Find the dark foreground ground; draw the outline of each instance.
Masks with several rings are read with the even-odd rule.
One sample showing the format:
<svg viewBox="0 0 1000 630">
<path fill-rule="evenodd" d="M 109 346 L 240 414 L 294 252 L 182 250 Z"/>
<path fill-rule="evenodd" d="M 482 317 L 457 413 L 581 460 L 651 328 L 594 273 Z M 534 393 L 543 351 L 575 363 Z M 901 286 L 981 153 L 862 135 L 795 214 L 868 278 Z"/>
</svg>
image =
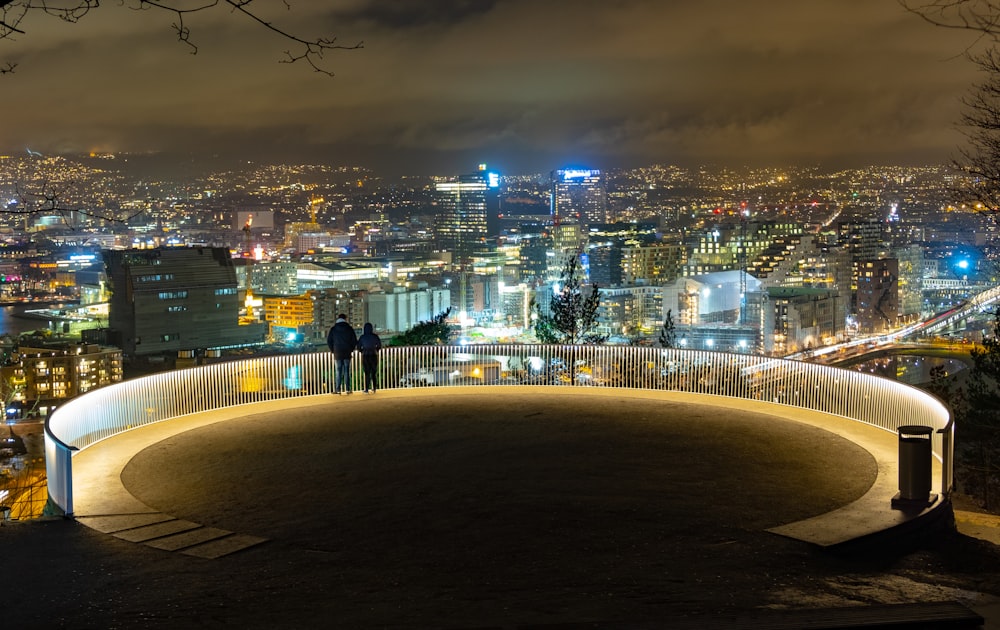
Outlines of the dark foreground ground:
<svg viewBox="0 0 1000 630">
<path fill-rule="evenodd" d="M 600 627 L 664 627 L 701 620 L 705 627 L 725 627 L 724 619 L 764 610 L 955 600 L 976 608 L 993 606 L 1000 593 L 1000 548 L 953 532 L 900 546 L 880 545 L 838 555 L 769 533 L 765 529 L 825 512 L 861 496 L 875 477 L 874 461 L 864 449 L 826 432 L 791 422 L 719 408 L 645 400 L 539 397 L 518 408 L 482 397 L 373 398 L 357 394 L 281 417 L 257 415 L 183 433 L 140 452 L 122 473 L 126 487 L 148 505 L 180 518 L 270 539 L 264 544 L 212 561 L 127 542 L 66 519 L 6 523 L 0 530 L 0 557 L 4 561 L 2 625 L 6 628 L 467 628 L 596 623 Z"/>
</svg>

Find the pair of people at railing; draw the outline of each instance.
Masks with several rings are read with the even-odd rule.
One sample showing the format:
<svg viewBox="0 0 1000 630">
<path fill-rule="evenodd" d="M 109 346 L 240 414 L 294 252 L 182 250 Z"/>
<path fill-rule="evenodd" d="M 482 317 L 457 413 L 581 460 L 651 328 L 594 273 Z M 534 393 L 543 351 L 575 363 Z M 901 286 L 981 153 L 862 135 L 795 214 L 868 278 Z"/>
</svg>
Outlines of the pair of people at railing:
<svg viewBox="0 0 1000 630">
<path fill-rule="evenodd" d="M 361 353 L 364 376 L 364 393 L 374 393 L 377 386 L 378 353 L 382 346 L 380 337 L 375 333 L 372 323 L 365 323 L 360 339 L 344 314 L 339 314 L 335 323 L 328 332 L 327 343 L 335 358 L 334 394 L 350 394 L 352 390 L 350 367 L 352 357 L 355 350 Z"/>
</svg>

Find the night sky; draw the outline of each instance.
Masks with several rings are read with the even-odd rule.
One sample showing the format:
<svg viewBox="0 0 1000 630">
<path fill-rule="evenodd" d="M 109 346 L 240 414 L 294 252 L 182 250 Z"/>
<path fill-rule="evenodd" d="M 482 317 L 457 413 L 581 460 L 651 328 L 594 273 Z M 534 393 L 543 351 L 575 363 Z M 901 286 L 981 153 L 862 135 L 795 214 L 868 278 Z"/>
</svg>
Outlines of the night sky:
<svg viewBox="0 0 1000 630">
<path fill-rule="evenodd" d="M 467 172 L 481 161 L 508 173 L 540 172 L 567 165 L 626 167 L 652 163 L 762 165 L 816 164 L 841 166 L 942 163 L 958 154 L 960 99 L 977 79 L 977 70 L 962 54 L 977 41 L 968 33 L 934 27 L 902 9 L 895 0 L 689 0 L 291 0 L 291 11 L 276 0 L 266 1 L 277 11 L 266 16 L 306 38 L 335 34 L 343 45 L 364 41 L 362 50 L 332 52 L 323 60 L 333 79 L 302 64 L 278 64 L 289 43 L 221 7 L 187 17 L 198 55 L 176 41 L 170 14 L 154 10 L 137 12 L 108 1 L 76 25 L 33 14 L 20 25 L 28 33 L 0 42 L 0 62 L 17 62 L 16 72 L 0 77 L 0 147 L 7 151 L 160 151 L 361 165 L 392 172 L 414 174 Z"/>
</svg>

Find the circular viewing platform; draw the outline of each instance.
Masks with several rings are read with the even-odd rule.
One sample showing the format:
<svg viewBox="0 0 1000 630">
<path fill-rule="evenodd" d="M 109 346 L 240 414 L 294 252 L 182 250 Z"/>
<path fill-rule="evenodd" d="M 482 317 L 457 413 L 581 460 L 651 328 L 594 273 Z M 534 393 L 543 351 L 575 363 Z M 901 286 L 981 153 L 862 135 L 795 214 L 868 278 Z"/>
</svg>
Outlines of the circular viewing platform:
<svg viewBox="0 0 1000 630">
<path fill-rule="evenodd" d="M 335 619 L 345 627 L 411 625 L 459 627 L 540 623 L 658 619 L 715 611 L 791 606 L 789 590 L 797 581 L 832 569 L 832 558 L 817 558 L 802 534 L 778 535 L 785 526 L 811 522 L 821 539 L 833 525 L 810 520 L 852 507 L 893 515 L 888 503 L 895 489 L 895 435 L 843 419 L 843 429 L 811 423 L 804 410 L 703 396 L 591 388 L 479 386 L 380 391 L 377 395 L 320 395 L 266 402 L 196 414 L 127 431 L 88 447 L 74 458 L 77 520 L 137 545 L 215 560 L 218 567 L 178 581 L 177 587 L 192 593 L 225 573 L 225 590 L 242 608 L 225 614 L 230 622 L 268 614 L 268 594 L 281 601 L 277 624 Z"/>
</svg>

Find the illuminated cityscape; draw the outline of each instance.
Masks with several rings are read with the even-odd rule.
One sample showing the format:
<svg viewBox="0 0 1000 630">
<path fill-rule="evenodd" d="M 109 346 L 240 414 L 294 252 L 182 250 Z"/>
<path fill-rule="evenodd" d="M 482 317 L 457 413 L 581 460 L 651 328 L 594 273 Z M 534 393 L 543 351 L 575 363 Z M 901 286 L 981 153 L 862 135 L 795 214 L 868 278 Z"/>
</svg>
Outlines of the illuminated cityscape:
<svg viewBox="0 0 1000 630">
<path fill-rule="evenodd" d="M 950 618 L 972 628 L 1000 617 L 997 329 L 1000 325 L 999 142 L 1000 0 L 741 2 L 424 0 L 405 2 L 0 0 L 0 236 L 0 396 L 7 434 L 0 437 L 0 555 L 9 569 L 5 618 L 15 627 L 710 627 L 798 627 L 817 622 Z"/>
<path fill-rule="evenodd" d="M 154 181 L 131 172 L 138 157 L 115 155 L 49 158 L 28 155 L 0 157 L 5 213 L 0 213 L 0 295 L 10 322 L 15 312 L 31 325 L 123 348 L 127 360 L 173 361 L 180 353 L 317 344 L 340 308 L 391 336 L 450 307 L 463 338 L 498 341 L 532 341 L 529 302 L 545 300 L 569 256 L 581 254 L 587 283 L 601 294 L 600 327 L 612 343 L 651 344 L 669 310 L 685 344 L 720 350 L 781 355 L 888 330 L 942 311 L 991 284 L 997 251 L 995 224 L 974 208 L 953 205 L 946 194 L 955 174 L 946 167 L 876 167 L 826 172 L 818 168 L 755 169 L 661 166 L 614 170 L 556 169 L 547 174 L 506 175 L 480 165 L 474 174 L 388 179 L 362 167 L 303 165 L 253 165 L 192 178 Z M 218 298 L 210 303 L 187 293 L 192 271 L 172 262 L 174 251 L 225 252 L 226 273 L 205 289 Z M 215 333 L 198 335 L 184 322 L 206 322 L 202 302 L 214 309 Z M 66 181 L 50 208 L 27 194 Z M 151 272 L 121 271 L 123 262 L 143 258 Z M 68 304 L 26 319 L 46 301 Z M 139 295 L 161 296 L 144 306 Z M 131 329 L 141 320 L 144 334 Z"/>
</svg>

